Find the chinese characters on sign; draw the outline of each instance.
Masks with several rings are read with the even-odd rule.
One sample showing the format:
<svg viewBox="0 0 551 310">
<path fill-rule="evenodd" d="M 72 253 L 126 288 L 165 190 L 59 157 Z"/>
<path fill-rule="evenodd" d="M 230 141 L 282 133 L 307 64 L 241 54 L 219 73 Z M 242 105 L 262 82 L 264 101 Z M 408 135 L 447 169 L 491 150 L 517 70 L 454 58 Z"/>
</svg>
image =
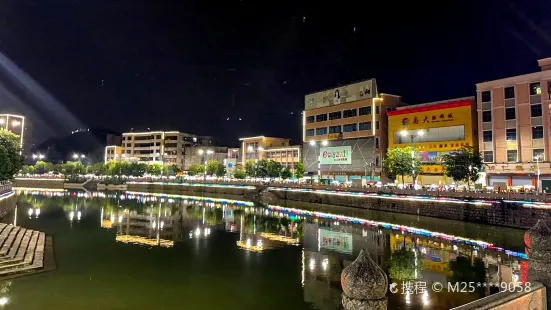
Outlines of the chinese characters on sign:
<svg viewBox="0 0 551 310">
<path fill-rule="evenodd" d="M 318 237 L 319 247 L 325 249 L 332 250 L 343 253 L 352 253 L 352 234 L 337 232 L 321 229 L 319 229 L 319 235 Z"/>
<path fill-rule="evenodd" d="M 448 113 L 447 116 L 445 114 L 433 115 L 431 117 L 427 116 L 424 116 L 422 123 L 436 123 L 453 121 L 454 120 L 453 115 L 453 113 Z M 402 123 L 403 127 L 408 125 L 410 121 L 410 117 L 406 117 L 402 119 Z M 419 124 L 420 120 L 416 115 L 413 119 L 413 124 Z"/>
</svg>

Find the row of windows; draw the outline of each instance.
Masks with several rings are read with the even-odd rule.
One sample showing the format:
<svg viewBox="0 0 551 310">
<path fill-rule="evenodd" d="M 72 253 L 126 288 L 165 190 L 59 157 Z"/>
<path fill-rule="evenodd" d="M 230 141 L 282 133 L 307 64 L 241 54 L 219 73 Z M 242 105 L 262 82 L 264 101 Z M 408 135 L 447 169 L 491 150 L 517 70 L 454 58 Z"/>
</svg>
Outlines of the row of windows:
<svg viewBox="0 0 551 310">
<path fill-rule="evenodd" d="M 530 105 L 531 117 L 541 117 L 542 115 L 542 106 L 540 103 L 538 103 Z M 508 120 L 512 120 L 516 119 L 516 109 L 515 107 L 505 108 L 505 119 Z M 485 122 L 491 122 L 492 120 L 492 114 L 490 110 L 487 110 L 482 112 L 482 121 Z"/>
<path fill-rule="evenodd" d="M 335 120 L 343 118 L 347 118 L 359 116 L 370 115 L 372 112 L 371 105 L 366 107 L 361 107 L 357 109 L 356 108 L 352 109 L 348 109 L 341 111 L 331 112 L 328 114 L 319 114 L 315 116 L 308 116 L 306 119 L 306 123 L 323 122 L 328 120 Z M 375 113 L 378 114 L 380 113 L 380 107 L 376 105 L 375 109 Z"/>
<path fill-rule="evenodd" d="M 532 139 L 543 139 L 544 135 L 543 126 L 533 126 L 532 129 Z M 517 136 L 516 129 L 506 129 L 506 140 L 509 141 L 515 141 L 517 140 Z M 493 140 L 493 131 L 489 130 L 487 130 L 482 132 L 483 138 L 483 142 L 492 142 Z"/>
<path fill-rule="evenodd" d="M 266 152 L 266 157 L 269 158 L 283 158 L 287 157 L 290 158 L 294 157 L 298 157 L 298 151 L 296 150 L 294 151 L 276 151 Z"/>
<path fill-rule="evenodd" d="M 536 82 L 529 84 L 530 96 L 537 95 L 541 95 L 541 87 L 539 82 Z M 514 86 L 509 86 L 511 87 L 505 87 L 504 90 L 504 98 L 507 99 L 514 99 L 515 97 L 515 90 Z M 491 91 L 488 90 L 481 93 L 482 98 L 482 102 L 490 102 L 491 100 Z M 548 88 L 550 88 L 551 90 L 551 82 L 548 82 Z"/>
<path fill-rule="evenodd" d="M 314 129 L 310 129 L 306 130 L 306 136 L 313 136 L 318 135 L 318 136 L 338 133 L 345 132 L 368 131 L 372 129 L 372 122 L 362 122 L 360 123 L 353 123 L 349 124 L 325 127 L 322 127 Z M 375 125 L 375 129 L 379 130 L 379 121 L 376 121 Z"/>
<path fill-rule="evenodd" d="M 507 162 L 517 162 L 519 161 L 518 156 L 518 151 L 516 150 L 507 150 Z M 492 151 L 484 151 L 483 154 L 483 158 L 484 162 L 494 162 L 494 152 Z M 539 157 L 541 161 L 545 160 L 544 157 L 544 149 L 533 149 L 533 158 L 538 157 Z"/>
</svg>

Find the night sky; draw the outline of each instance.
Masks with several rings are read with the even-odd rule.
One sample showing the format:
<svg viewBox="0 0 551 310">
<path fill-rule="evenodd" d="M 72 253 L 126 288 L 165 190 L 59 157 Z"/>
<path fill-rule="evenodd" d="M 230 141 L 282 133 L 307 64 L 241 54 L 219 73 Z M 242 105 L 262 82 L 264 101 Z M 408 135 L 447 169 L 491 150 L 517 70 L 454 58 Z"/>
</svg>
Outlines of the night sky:
<svg viewBox="0 0 551 310">
<path fill-rule="evenodd" d="M 537 71 L 537 59 L 551 56 L 551 4 L 542 0 L 510 1 L 497 0 L 459 1 L 327 1 L 263 1 L 243 0 L 213 1 L 77 0 L 0 0 L 0 51 L 47 90 L 55 99 L 34 95 L 10 78 L 10 71 L 0 65 L 0 110 L 27 114 L 36 123 L 34 132 L 38 140 L 48 136 L 66 134 L 76 126 L 126 131 L 131 128 L 174 129 L 197 134 L 219 136 L 223 142 L 235 144 L 238 137 L 258 134 L 289 137 L 300 143 L 304 94 L 368 78 L 377 78 L 379 91 L 403 96 L 404 103 L 420 103 L 474 95 L 477 82 Z"/>
</svg>

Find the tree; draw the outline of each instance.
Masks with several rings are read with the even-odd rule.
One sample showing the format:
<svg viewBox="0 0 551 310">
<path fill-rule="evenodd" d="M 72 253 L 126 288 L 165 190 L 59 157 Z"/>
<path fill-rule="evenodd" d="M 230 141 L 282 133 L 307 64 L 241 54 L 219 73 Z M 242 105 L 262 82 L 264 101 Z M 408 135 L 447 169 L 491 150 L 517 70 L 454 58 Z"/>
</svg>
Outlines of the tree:
<svg viewBox="0 0 551 310">
<path fill-rule="evenodd" d="M 42 161 L 37 161 L 35 165 L 35 170 L 37 174 L 42 174 L 46 173 L 46 162 Z"/>
<path fill-rule="evenodd" d="M 206 171 L 208 175 L 212 175 L 216 174 L 218 167 L 219 163 L 220 165 L 219 161 L 215 160 L 209 160 L 207 163 Z"/>
<path fill-rule="evenodd" d="M 480 153 L 475 151 L 473 147 L 464 147 L 456 151 L 452 152 L 443 156 L 442 159 L 445 169 L 445 175 L 452 178 L 455 182 L 462 181 L 467 182 L 470 188 L 470 183 L 478 180 L 483 163 L 483 159 Z"/>
<path fill-rule="evenodd" d="M 404 148 L 397 148 L 389 149 L 386 156 L 383 167 L 385 173 L 389 178 L 394 179 L 398 175 L 402 177 L 402 183 L 404 186 L 405 182 L 404 177 L 407 176 L 417 176 L 421 170 L 420 168 L 421 162 L 419 157 L 417 153 L 414 148 L 410 147 L 406 147 Z M 412 157 L 412 150 L 415 153 Z M 414 178 L 414 184 L 415 182 L 415 177 Z"/>
<path fill-rule="evenodd" d="M 256 177 L 263 178 L 268 177 L 269 175 L 269 167 L 268 169 L 269 162 L 265 159 L 261 160 L 259 160 L 256 164 Z"/>
<path fill-rule="evenodd" d="M 295 167 L 295 176 L 298 178 L 302 178 L 304 176 L 305 168 L 303 163 L 302 162 L 298 162 Z"/>
<path fill-rule="evenodd" d="M 245 171 L 247 176 L 251 177 L 255 177 L 257 176 L 256 172 L 256 163 L 254 159 L 250 159 L 246 161 L 245 166 Z"/>
<path fill-rule="evenodd" d="M 285 167 L 281 172 L 281 178 L 286 179 L 288 179 L 292 177 L 292 172 L 290 168 L 289 167 Z"/>
<path fill-rule="evenodd" d="M 271 160 L 269 161 L 268 161 L 266 166 L 267 174 L 270 177 L 275 178 L 279 178 L 281 175 L 282 167 L 281 163 Z"/>
<path fill-rule="evenodd" d="M 193 176 L 204 173 L 205 169 L 203 165 L 199 165 L 195 164 L 190 166 L 188 173 L 191 176 Z"/>
<path fill-rule="evenodd" d="M 20 170 L 23 164 L 23 156 L 19 154 L 21 153 L 20 141 L 20 137 L 4 129 L 0 129 L 0 181 L 11 180 L 16 173 Z"/>
<path fill-rule="evenodd" d="M 162 165 L 158 164 L 152 164 L 147 167 L 147 172 L 151 175 L 160 176 L 163 171 Z"/>
<path fill-rule="evenodd" d="M 233 174 L 234 178 L 239 179 L 245 179 L 247 175 L 245 168 L 243 165 L 237 165 L 235 169 Z"/>
<path fill-rule="evenodd" d="M 171 165 L 169 168 L 169 175 L 173 176 L 176 175 L 177 175 L 183 171 L 176 165 Z"/>
<path fill-rule="evenodd" d="M 394 281 L 405 281 L 416 280 L 415 273 L 415 255 L 413 251 L 409 249 L 404 246 L 391 254 L 389 271 L 390 277 Z"/>
<path fill-rule="evenodd" d="M 130 176 L 139 177 L 143 176 L 147 171 L 148 166 L 144 163 L 143 163 L 132 162 L 128 164 L 128 173 Z"/>
<path fill-rule="evenodd" d="M 29 167 L 28 165 L 24 165 L 20 168 L 22 169 L 20 170 L 22 174 L 28 174 L 29 172 Z"/>
<path fill-rule="evenodd" d="M 225 165 L 222 163 L 218 162 L 218 165 L 216 171 L 216 176 L 220 177 L 225 176 L 227 172 L 226 169 Z"/>
<path fill-rule="evenodd" d="M 167 165 L 163 165 L 162 168 L 162 175 L 168 177 L 169 175 L 169 166 Z"/>
<path fill-rule="evenodd" d="M 36 172 L 36 170 L 34 166 L 29 166 L 28 169 L 28 173 L 31 174 L 35 174 Z"/>
</svg>

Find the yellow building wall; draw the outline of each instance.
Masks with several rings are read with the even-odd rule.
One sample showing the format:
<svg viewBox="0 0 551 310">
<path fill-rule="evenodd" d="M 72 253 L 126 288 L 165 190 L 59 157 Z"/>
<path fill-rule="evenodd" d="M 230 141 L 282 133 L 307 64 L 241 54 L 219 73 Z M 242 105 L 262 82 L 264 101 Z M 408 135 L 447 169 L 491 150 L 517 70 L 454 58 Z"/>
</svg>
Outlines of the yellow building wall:
<svg viewBox="0 0 551 310">
<path fill-rule="evenodd" d="M 460 100 L 460 101 L 431 105 L 389 112 L 388 119 L 388 136 L 389 148 L 414 146 L 418 152 L 447 152 L 457 150 L 465 146 L 472 146 L 476 148 L 478 143 L 478 139 L 475 134 L 478 125 L 475 121 L 476 113 L 474 113 L 474 101 L 470 100 Z M 420 130 L 443 127 L 456 126 L 464 125 L 465 140 L 416 143 L 409 143 L 395 144 L 394 138 L 396 133 L 405 130 L 414 133 Z M 454 181 L 443 176 L 444 171 L 444 167 L 440 165 L 426 165 L 422 167 L 422 174 L 418 176 L 417 180 L 422 184 L 450 184 Z M 405 183 L 412 183 L 412 178 L 406 176 Z"/>
</svg>

